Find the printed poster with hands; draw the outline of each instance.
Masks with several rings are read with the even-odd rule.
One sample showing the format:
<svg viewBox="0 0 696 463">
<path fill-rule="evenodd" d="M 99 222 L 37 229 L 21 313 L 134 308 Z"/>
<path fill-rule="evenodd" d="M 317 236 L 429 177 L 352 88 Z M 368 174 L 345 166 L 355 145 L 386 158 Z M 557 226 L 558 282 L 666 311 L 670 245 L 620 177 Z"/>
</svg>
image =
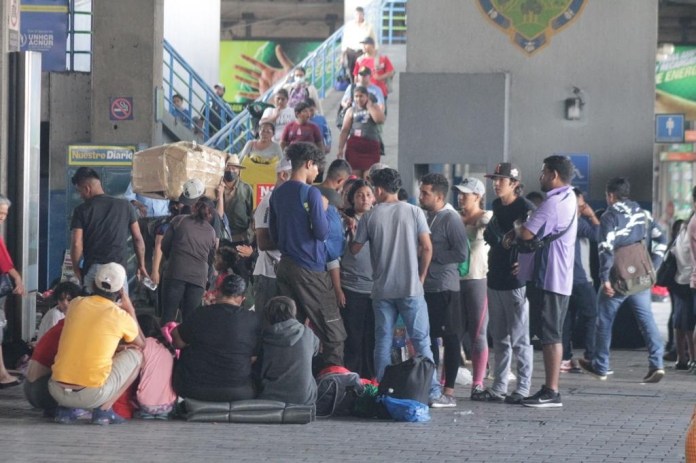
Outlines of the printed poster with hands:
<svg viewBox="0 0 696 463">
<path fill-rule="evenodd" d="M 284 78 L 292 68 L 306 57 L 320 45 L 322 41 L 297 41 L 291 40 L 257 41 L 234 40 L 220 42 L 220 81 L 227 87 L 226 99 L 233 103 L 247 103 L 257 98 L 268 90 L 273 85 Z"/>
</svg>

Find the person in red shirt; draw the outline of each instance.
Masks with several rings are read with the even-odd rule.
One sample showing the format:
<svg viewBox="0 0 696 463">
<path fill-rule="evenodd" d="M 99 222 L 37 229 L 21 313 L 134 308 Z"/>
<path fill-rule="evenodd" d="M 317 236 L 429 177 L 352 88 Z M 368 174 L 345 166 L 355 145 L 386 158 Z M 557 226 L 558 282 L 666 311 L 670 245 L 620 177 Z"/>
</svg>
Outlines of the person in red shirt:
<svg viewBox="0 0 696 463">
<path fill-rule="evenodd" d="M 295 107 L 296 121 L 288 123 L 284 129 L 281 139 L 281 148 L 284 149 L 291 144 L 298 142 L 307 142 L 315 144 L 324 153 L 324 148 L 323 137 L 320 128 L 315 124 L 309 121 L 311 117 L 311 110 L 309 104 L 305 102 L 300 102 Z"/>
<path fill-rule="evenodd" d="M 368 37 L 362 41 L 364 53 L 357 59 L 353 70 L 353 75 L 357 78 L 360 69 L 363 65 L 371 70 L 371 83 L 379 87 L 382 91 L 384 96 L 385 104 L 388 96 L 388 92 L 387 81 L 394 76 L 395 70 L 390 60 L 387 56 L 379 54 L 376 48 L 374 38 Z"/>
<path fill-rule="evenodd" d="M 25 398 L 33 407 L 43 409 L 48 416 L 57 408 L 57 403 L 50 394 L 48 390 L 48 381 L 51 376 L 51 366 L 53 365 L 64 324 L 64 319 L 62 319 L 50 329 L 40 338 L 33 351 L 32 357 L 29 361 L 25 380 L 23 384 Z"/>
<path fill-rule="evenodd" d="M 16 269 L 10 256 L 2 236 L 0 236 L 0 273 L 9 275 L 14 284 L 13 294 L 18 295 L 25 295 L 25 289 L 21 275 Z M 6 321 L 4 313 L 4 298 L 0 298 L 0 389 L 3 389 L 19 385 L 21 380 L 9 374 L 6 368 L 3 359 L 1 343 L 3 339 L 4 325 Z M 5 196 L 0 194 L 0 224 L 5 222 L 12 202 Z"/>
</svg>

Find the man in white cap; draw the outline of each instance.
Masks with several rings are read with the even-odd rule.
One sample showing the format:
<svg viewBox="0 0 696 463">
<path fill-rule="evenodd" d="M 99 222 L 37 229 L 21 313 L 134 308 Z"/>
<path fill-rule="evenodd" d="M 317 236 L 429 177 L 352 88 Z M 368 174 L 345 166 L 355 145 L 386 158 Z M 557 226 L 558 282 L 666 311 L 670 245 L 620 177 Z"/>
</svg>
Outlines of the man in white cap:
<svg viewBox="0 0 696 463">
<path fill-rule="evenodd" d="M 253 211 L 253 194 L 251 186 L 240 179 L 240 171 L 246 168 L 241 165 L 238 154 L 233 154 L 228 157 L 226 164 L 224 175 L 218 188 L 217 209 L 218 213 L 221 217 L 224 213 L 228 219 L 231 235 L 231 241 L 237 244 L 249 244 L 248 231 L 250 227 Z"/>
<path fill-rule="evenodd" d="M 138 376 L 143 358 L 141 350 L 145 345 L 143 336 L 136 319 L 135 310 L 124 288 L 127 281 L 125 269 L 120 264 L 112 262 L 99 267 L 93 283 L 93 295 L 73 300 L 67 313 L 48 387 L 50 393 L 59 405 L 55 417 L 56 423 L 71 424 L 78 418 L 77 409 L 92 409 L 92 424 L 122 424 L 125 420 L 113 411 L 112 406 Z M 119 347 L 121 339 L 125 342 L 125 346 Z"/>
<path fill-rule="evenodd" d="M 253 272 L 254 280 L 254 286 L 253 290 L 255 305 L 255 310 L 262 320 L 266 302 L 272 298 L 278 295 L 275 267 L 280 260 L 281 254 L 271 238 L 269 230 L 269 214 L 270 200 L 273 190 L 271 190 L 262 199 L 254 214 L 255 232 L 256 240 L 259 251 Z M 275 189 L 290 179 L 292 165 L 289 159 L 283 158 L 276 167 L 276 178 Z"/>
</svg>

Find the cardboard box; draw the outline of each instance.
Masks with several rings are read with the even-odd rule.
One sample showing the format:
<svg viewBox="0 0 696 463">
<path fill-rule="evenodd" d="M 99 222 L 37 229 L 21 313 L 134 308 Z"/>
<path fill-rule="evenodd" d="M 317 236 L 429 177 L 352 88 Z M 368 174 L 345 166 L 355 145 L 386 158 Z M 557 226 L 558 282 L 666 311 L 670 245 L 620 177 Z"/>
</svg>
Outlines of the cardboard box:
<svg viewBox="0 0 696 463">
<path fill-rule="evenodd" d="M 212 199 L 216 199 L 216 191 L 224 172 L 227 154 L 217 150 L 191 142 L 179 142 L 146 149 L 136 153 L 133 158 L 132 175 L 133 192 L 156 199 L 178 199 L 182 191 L 182 185 L 189 179 L 198 177 L 206 186 L 205 194 Z"/>
</svg>

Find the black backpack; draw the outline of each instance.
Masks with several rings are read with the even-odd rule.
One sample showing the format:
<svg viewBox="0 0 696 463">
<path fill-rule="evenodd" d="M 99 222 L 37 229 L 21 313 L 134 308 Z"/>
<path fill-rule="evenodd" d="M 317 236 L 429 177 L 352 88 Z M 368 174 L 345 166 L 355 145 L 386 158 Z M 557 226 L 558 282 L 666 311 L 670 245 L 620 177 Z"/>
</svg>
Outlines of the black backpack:
<svg viewBox="0 0 696 463">
<path fill-rule="evenodd" d="M 316 416 L 326 418 L 333 416 L 347 416 L 351 414 L 358 396 L 363 394 L 364 387 L 358 374 L 353 372 L 345 373 L 327 373 L 322 375 L 317 378 L 317 385 Z"/>
<path fill-rule="evenodd" d="M 382 379 L 379 385 L 379 394 L 389 396 L 400 399 L 408 399 L 415 400 L 424 404 L 428 404 L 430 389 L 432 383 L 432 379 L 436 368 L 432 360 L 426 357 L 418 355 L 398 364 L 387 366 Z"/>
</svg>

